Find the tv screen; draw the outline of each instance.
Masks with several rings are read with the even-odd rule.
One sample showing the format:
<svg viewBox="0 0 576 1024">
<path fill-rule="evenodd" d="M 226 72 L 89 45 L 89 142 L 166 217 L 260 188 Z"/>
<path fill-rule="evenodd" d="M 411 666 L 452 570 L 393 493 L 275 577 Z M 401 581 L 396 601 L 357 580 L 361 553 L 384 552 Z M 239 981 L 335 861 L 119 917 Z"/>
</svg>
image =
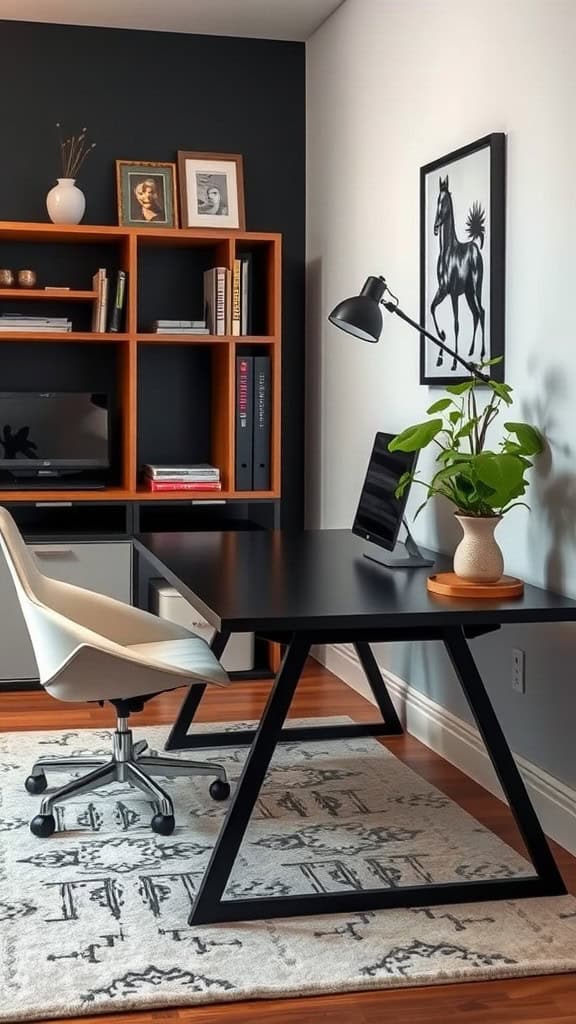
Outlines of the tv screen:
<svg viewBox="0 0 576 1024">
<path fill-rule="evenodd" d="M 58 393 L 0 392 L 0 467 L 11 470 L 30 469 L 41 466 L 53 466 L 57 468 L 107 468 L 109 464 L 109 425 L 108 396 L 104 394 L 86 393 Z"/>
<path fill-rule="evenodd" d="M 401 499 L 395 497 L 395 491 L 401 476 L 405 473 L 414 471 L 416 460 L 416 453 L 390 452 L 387 447 L 394 435 L 380 432 L 376 435 L 353 526 L 353 533 L 388 550 L 394 550 L 402 520 L 408 495 L 408 487 Z"/>
</svg>

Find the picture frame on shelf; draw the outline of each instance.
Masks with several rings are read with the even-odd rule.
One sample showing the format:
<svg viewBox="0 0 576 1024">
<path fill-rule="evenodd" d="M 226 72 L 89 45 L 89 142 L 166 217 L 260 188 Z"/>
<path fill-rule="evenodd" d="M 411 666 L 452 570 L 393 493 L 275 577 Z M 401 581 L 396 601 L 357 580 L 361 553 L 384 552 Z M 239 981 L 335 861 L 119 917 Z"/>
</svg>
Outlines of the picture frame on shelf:
<svg viewBox="0 0 576 1024">
<path fill-rule="evenodd" d="M 144 226 L 173 228 L 178 227 L 178 211 L 176 181 L 176 165 L 171 163 L 116 160 L 116 174 L 118 217 L 119 226 Z"/>
<path fill-rule="evenodd" d="M 490 371 L 493 380 L 504 382 L 505 284 L 505 133 L 493 133 L 420 167 L 420 324 L 465 358 L 477 362 L 503 357 Z M 420 383 L 430 385 L 454 384 L 468 378 L 465 370 L 421 334 L 420 367 Z"/>
<path fill-rule="evenodd" d="M 182 227 L 200 227 L 245 230 L 243 161 L 242 155 L 177 151 L 178 173 Z"/>
</svg>

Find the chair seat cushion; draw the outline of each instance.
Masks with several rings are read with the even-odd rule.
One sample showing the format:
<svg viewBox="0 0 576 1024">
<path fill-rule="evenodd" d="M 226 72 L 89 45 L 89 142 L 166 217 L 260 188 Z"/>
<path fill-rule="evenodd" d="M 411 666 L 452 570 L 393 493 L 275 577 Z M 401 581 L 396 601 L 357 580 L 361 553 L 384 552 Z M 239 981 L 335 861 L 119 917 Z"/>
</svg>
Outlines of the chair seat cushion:
<svg viewBox="0 0 576 1024">
<path fill-rule="evenodd" d="M 229 681 L 227 674 L 203 638 L 191 636 L 183 639 L 170 640 L 131 645 L 125 648 L 174 668 L 180 669 L 185 673 L 194 673 L 208 682 L 220 685 L 226 685 Z"/>
</svg>

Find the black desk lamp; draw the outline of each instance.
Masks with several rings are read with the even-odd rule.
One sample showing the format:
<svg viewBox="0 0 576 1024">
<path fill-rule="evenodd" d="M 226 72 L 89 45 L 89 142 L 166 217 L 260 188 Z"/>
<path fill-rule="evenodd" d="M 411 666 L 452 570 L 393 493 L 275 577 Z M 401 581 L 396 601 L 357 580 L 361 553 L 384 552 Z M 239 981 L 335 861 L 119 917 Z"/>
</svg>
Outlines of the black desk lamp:
<svg viewBox="0 0 576 1024">
<path fill-rule="evenodd" d="M 491 378 L 473 363 L 462 358 L 441 340 L 429 332 L 400 309 L 397 299 L 389 289 L 383 277 L 368 276 L 359 295 L 345 299 L 336 306 L 328 317 L 331 323 L 357 338 L 374 343 L 378 341 L 382 330 L 383 322 L 380 305 L 390 312 L 395 314 L 453 358 L 473 376 L 485 383 Z"/>
<path fill-rule="evenodd" d="M 382 332 L 383 320 L 380 306 L 399 317 L 457 361 L 473 376 L 485 383 L 489 381 L 489 376 L 472 363 L 462 358 L 441 340 L 433 335 L 411 318 L 399 307 L 398 300 L 389 289 L 383 277 L 368 276 L 360 294 L 343 300 L 333 309 L 328 318 L 331 323 L 355 337 L 368 342 L 377 343 Z M 388 566 L 409 567 L 430 566 L 435 564 L 422 555 L 409 529 L 406 519 L 402 518 L 407 534 L 405 545 L 408 557 L 404 559 L 389 560 L 385 561 L 365 555 L 369 559 Z"/>
</svg>

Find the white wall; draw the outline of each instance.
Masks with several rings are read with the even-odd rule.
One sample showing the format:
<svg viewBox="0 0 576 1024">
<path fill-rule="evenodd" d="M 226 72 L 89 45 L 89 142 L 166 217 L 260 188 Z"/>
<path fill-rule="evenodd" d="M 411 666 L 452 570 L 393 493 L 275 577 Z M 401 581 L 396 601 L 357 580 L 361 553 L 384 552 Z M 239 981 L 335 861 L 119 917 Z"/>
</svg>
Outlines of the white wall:
<svg viewBox="0 0 576 1024">
<path fill-rule="evenodd" d="M 328 324 L 325 317 L 338 300 L 357 291 L 369 272 L 386 276 L 406 312 L 419 316 L 419 167 L 494 130 L 508 134 L 506 338 L 507 380 L 515 388 L 515 414 L 542 427 L 550 442 L 550 455 L 542 459 L 530 491 L 531 513 L 516 509 L 498 529 L 509 572 L 576 597 L 576 336 L 574 298 L 576 291 L 576 137 L 574 107 L 576 92 L 576 0 L 348 0 L 308 42 L 308 260 L 309 268 L 307 437 L 308 526 L 350 526 L 375 430 L 397 430 L 419 419 L 437 391 L 418 385 L 418 337 L 410 328 L 388 316 L 381 342 L 375 346 L 357 342 Z M 507 630 L 474 646 L 494 699 L 516 749 L 563 779 L 576 779 L 571 737 L 576 714 L 575 630 L 574 626 Z M 410 683 L 462 714 L 462 701 L 442 658 L 413 649 L 382 652 L 380 659 Z M 458 534 L 448 510 L 435 506 L 418 518 L 416 538 L 452 551 Z M 527 695 L 520 697 L 510 691 L 509 655 L 514 644 L 527 650 Z"/>
</svg>

